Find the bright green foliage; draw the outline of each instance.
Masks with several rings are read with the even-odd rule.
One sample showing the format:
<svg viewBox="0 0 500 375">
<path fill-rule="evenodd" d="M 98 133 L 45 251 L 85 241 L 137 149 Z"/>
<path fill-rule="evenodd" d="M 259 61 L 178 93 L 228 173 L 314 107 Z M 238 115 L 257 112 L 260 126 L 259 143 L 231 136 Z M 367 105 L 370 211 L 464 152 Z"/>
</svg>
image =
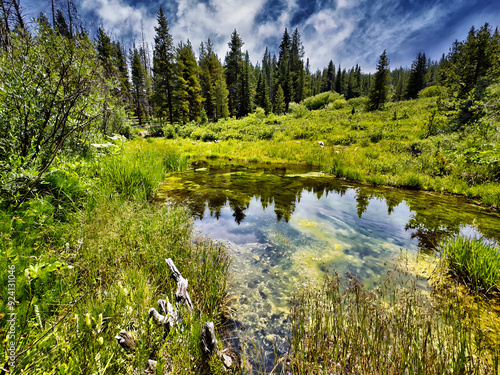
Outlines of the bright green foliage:
<svg viewBox="0 0 500 375">
<path fill-rule="evenodd" d="M 201 94 L 201 90 L 198 78 L 198 67 L 192 47 L 190 43 L 185 44 L 181 42 L 177 48 L 174 94 L 174 111 L 176 119 L 181 123 L 185 123 L 191 121 L 199 121 L 203 100 Z"/>
<path fill-rule="evenodd" d="M 303 102 L 304 106 L 309 110 L 317 110 L 326 107 L 330 103 L 332 103 L 339 99 L 340 99 L 340 95 L 334 92 L 324 92 L 326 93 L 319 94 L 315 96 L 307 98 Z"/>
<path fill-rule="evenodd" d="M 95 130 L 101 116 L 101 112 L 109 84 L 104 84 L 104 79 L 94 48 L 86 36 L 82 35 L 69 39 L 46 27 L 38 27 L 34 35 L 23 33 L 11 35 L 11 46 L 0 54 L 0 156 L 1 184 L 9 199 L 20 199 L 26 192 L 27 185 L 33 187 L 52 162 L 59 151 L 80 152 L 85 149 L 84 140 Z"/>
<path fill-rule="evenodd" d="M 492 32 L 490 25 L 486 24 L 478 30 L 472 27 L 466 40 L 462 42 L 455 42 L 450 52 L 442 64 L 441 71 L 441 82 L 449 91 L 448 95 L 450 99 L 446 104 L 448 110 L 455 111 L 458 126 L 477 122 L 484 114 L 481 104 L 485 96 L 487 87 L 498 81 L 500 70 L 500 61 L 498 57 L 500 52 L 500 37 L 498 31 Z"/>
<path fill-rule="evenodd" d="M 156 111 L 159 117 L 167 117 L 172 125 L 173 123 L 173 97 L 174 53 L 173 39 L 170 34 L 166 18 L 161 7 L 157 15 L 158 25 L 155 29 L 156 33 L 153 61 L 154 83 L 154 93 L 153 100 L 156 106 Z"/>
<path fill-rule="evenodd" d="M 389 73 L 389 61 L 385 49 L 381 56 L 377 65 L 377 71 L 374 76 L 374 80 L 373 87 L 370 93 L 369 98 L 367 105 L 367 109 L 371 111 L 377 110 L 382 108 L 385 103 L 387 99 L 388 88 L 387 88 Z"/>
<path fill-rule="evenodd" d="M 482 239 L 476 238 L 468 238 L 464 236 L 457 236 L 456 238 L 443 240 L 438 247 L 442 254 L 443 258 L 451 272 L 463 282 L 472 290 L 487 294 L 500 291 L 500 250 L 498 247 L 486 242 Z"/>
<path fill-rule="evenodd" d="M 286 104 L 285 99 L 284 92 L 280 84 L 278 87 L 274 104 L 274 113 L 279 114 L 284 114 L 286 110 Z"/>
<path fill-rule="evenodd" d="M 140 140 L 124 144 L 123 148 L 108 146 L 109 154 L 97 158 L 60 160 L 51 176 L 58 179 L 60 197 L 40 197 L 26 202 L 15 212 L 0 210 L 0 281 L 7 285 L 7 265 L 14 266 L 16 280 L 17 344 L 17 373 L 41 374 L 45 373 L 76 374 L 131 374 L 139 368 L 143 372 L 149 358 L 158 359 L 159 366 L 187 369 L 182 373 L 191 373 L 209 366 L 203 358 L 199 344 L 201 327 L 204 322 L 212 321 L 219 327 L 224 309 L 230 259 L 225 247 L 206 240 L 193 242 L 190 213 L 182 207 L 151 204 L 147 201 L 155 192 L 166 171 L 185 169 L 188 161 L 179 156 L 165 144 Z M 191 317 L 185 307 L 179 307 L 183 320 L 182 326 L 176 327 L 165 337 L 163 328 L 156 326 L 149 318 L 148 311 L 159 298 L 169 299 L 174 305 L 176 285 L 168 276 L 170 272 L 164 259 L 171 257 L 183 276 L 190 280 L 189 291 L 196 311 Z M 122 328 L 134 337 L 136 345 L 134 354 L 130 355 L 119 346 L 115 337 Z M 0 308 L 6 312 L 7 288 L 3 288 L 0 300 Z M 9 323 L 2 319 L 0 329 L 9 329 Z M 60 212 L 65 209 L 69 211 L 63 220 Z M 168 361 L 162 354 L 168 352 Z"/>
</svg>

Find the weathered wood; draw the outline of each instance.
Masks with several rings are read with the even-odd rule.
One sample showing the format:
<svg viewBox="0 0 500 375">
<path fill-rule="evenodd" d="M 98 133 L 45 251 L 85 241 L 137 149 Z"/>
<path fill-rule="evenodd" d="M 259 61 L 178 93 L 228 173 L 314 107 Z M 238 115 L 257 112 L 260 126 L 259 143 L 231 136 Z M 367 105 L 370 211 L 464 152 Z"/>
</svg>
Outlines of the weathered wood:
<svg viewBox="0 0 500 375">
<path fill-rule="evenodd" d="M 187 290 L 188 284 L 188 280 L 182 277 L 182 276 L 173 262 L 171 258 L 167 258 L 166 261 L 169 267 L 171 272 L 171 276 L 176 282 L 177 286 L 177 290 L 175 294 L 176 298 L 176 306 L 178 307 L 179 303 L 183 303 L 187 304 L 187 305 L 191 314 L 194 310 L 191 299 Z"/>
<path fill-rule="evenodd" d="M 129 333 L 124 330 L 121 330 L 115 337 L 115 338 L 118 342 L 125 350 L 133 352 L 135 349 L 135 344 L 133 339 L 130 335 Z"/>
<path fill-rule="evenodd" d="M 207 355 L 218 352 L 217 341 L 215 335 L 214 325 L 213 322 L 206 322 L 203 326 L 201 336 L 202 346 L 203 352 Z"/>
</svg>

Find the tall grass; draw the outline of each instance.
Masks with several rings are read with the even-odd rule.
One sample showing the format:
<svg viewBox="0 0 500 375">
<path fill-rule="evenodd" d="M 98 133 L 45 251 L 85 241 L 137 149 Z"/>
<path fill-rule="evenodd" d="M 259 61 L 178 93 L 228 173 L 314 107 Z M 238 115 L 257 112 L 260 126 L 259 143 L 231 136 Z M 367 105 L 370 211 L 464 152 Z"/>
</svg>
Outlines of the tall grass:
<svg viewBox="0 0 500 375">
<path fill-rule="evenodd" d="M 460 296 L 451 293 L 438 304 L 406 279 L 388 278 L 386 282 L 371 292 L 366 291 L 356 278 L 350 277 L 344 282 L 338 275 L 327 276 L 323 285 L 304 288 L 298 291 L 292 300 L 291 313 L 292 330 L 291 353 L 287 359 L 288 365 L 285 370 L 293 374 L 425 374 L 499 373 L 498 361 L 500 350 L 498 343 L 488 347 L 481 346 L 481 335 L 472 318 L 473 313 L 461 308 Z"/>
<path fill-rule="evenodd" d="M 486 242 L 482 239 L 478 238 L 470 238 L 460 235 L 453 238 L 443 240 L 438 247 L 449 270 L 458 278 L 472 289 L 472 290 L 487 294 L 500 291 L 500 249 L 496 246 Z"/>
<path fill-rule="evenodd" d="M 64 216 L 64 222 L 54 217 L 58 200 L 48 196 L 32 200 L 16 212 L 0 212 L 1 223 L 0 244 L 2 248 L 0 281 L 7 283 L 7 265 L 15 265 L 17 307 L 17 374 L 122 374 L 143 373 L 149 359 L 158 360 L 159 367 L 168 368 L 177 374 L 216 373 L 222 366 L 218 358 L 204 359 L 200 347 L 200 334 L 203 323 L 210 320 L 219 325 L 225 311 L 228 270 L 230 258 L 224 246 L 205 239 L 193 238 L 191 214 L 183 207 L 148 203 L 167 171 L 185 168 L 187 161 L 162 142 L 140 140 L 124 143 L 119 151 L 80 163 L 78 173 L 59 173 L 57 181 L 62 190 L 66 185 L 79 194 L 73 196 L 73 213 Z M 148 319 L 148 311 L 161 298 L 174 302 L 176 286 L 172 280 L 165 259 L 171 257 L 183 276 L 189 280 L 189 290 L 196 312 L 191 316 L 183 306 L 179 308 L 184 323 L 164 337 L 164 331 Z M 114 337 L 123 328 L 135 338 L 136 348 L 134 353 L 127 353 L 118 345 Z M 0 329 L 10 329 L 6 315 L 0 315 Z M 6 292 L 2 292 L 1 309 L 5 312 Z M 78 177 L 87 194 L 74 186 Z M 72 179 L 69 185 L 63 180 L 67 174 Z"/>
</svg>

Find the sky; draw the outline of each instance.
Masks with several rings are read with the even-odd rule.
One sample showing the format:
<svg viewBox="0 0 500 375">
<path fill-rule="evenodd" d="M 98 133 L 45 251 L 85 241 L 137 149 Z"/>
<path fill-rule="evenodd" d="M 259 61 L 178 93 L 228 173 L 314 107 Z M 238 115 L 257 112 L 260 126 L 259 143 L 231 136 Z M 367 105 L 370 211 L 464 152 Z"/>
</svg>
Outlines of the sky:
<svg viewBox="0 0 500 375">
<path fill-rule="evenodd" d="M 112 38 L 130 48 L 134 40 L 140 45 L 143 36 L 152 51 L 159 7 L 163 8 L 175 44 L 189 40 L 198 56 L 200 43 L 211 40 L 220 59 L 224 61 L 231 34 L 235 29 L 243 41 L 243 52 L 248 51 L 252 64 L 260 64 L 266 48 L 278 55 L 279 45 L 286 27 L 291 35 L 296 28 L 299 32 L 305 53 L 305 59 L 309 58 L 311 71 L 325 68 L 331 59 L 336 66 L 348 69 L 358 64 L 365 73 L 374 72 L 380 56 L 385 49 L 390 60 L 390 68 L 409 67 L 420 51 L 433 60 L 439 60 L 443 53 L 447 53 L 454 40 L 464 40 L 472 26 L 479 28 L 487 22 L 494 28 L 500 25 L 500 1 L 494 0 L 251 0 L 73 0 L 85 27 L 93 33 L 101 25 Z M 36 17 L 42 9 L 51 19 L 50 0 L 19 0 L 28 17 Z M 55 0 L 65 4 L 66 0 Z"/>
</svg>

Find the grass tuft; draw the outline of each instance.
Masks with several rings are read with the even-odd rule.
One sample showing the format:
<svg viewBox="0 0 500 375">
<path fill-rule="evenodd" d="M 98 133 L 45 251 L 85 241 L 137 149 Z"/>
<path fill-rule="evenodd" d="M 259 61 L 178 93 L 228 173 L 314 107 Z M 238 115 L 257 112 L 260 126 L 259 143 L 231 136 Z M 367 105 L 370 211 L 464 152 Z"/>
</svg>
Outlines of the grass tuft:
<svg viewBox="0 0 500 375">
<path fill-rule="evenodd" d="M 451 239 L 446 239 L 439 244 L 439 248 L 446 264 L 452 273 L 464 283 L 468 285 L 472 290 L 487 294 L 500 291 L 500 249 L 482 239 L 476 238 L 470 238 L 460 235 Z"/>
</svg>

